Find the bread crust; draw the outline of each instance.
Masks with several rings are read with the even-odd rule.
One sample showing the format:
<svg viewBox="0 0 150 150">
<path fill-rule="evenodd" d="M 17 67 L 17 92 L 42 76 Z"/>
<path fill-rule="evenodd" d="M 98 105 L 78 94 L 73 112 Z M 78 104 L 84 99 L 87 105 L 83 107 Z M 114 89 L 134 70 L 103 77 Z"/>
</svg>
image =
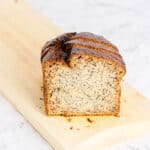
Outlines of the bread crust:
<svg viewBox="0 0 150 150">
<path fill-rule="evenodd" d="M 82 32 L 80 33 L 79 33 L 72 37 L 71 39 L 79 39 L 85 41 L 89 41 L 90 40 L 95 43 L 98 43 L 104 46 L 106 47 L 104 48 L 108 48 L 108 47 L 113 49 L 114 51 L 118 51 L 118 48 L 109 41 L 107 40 L 102 36 L 97 35 L 92 33 L 86 32 Z"/>
<path fill-rule="evenodd" d="M 125 64 L 121 55 L 120 55 L 118 50 L 116 46 L 115 46 L 111 43 L 105 39 L 101 36 L 98 36 L 94 34 L 86 32 L 77 33 L 73 32 L 74 33 L 66 33 L 50 41 L 46 42 L 46 43 L 42 49 L 41 56 L 41 62 L 42 64 L 46 61 L 50 59 L 56 58 L 59 59 L 63 59 L 67 58 L 69 61 L 69 58 L 73 52 L 71 51 L 75 51 L 75 47 L 77 49 L 76 52 L 76 53 L 80 53 L 84 51 L 85 54 L 93 55 L 98 57 L 102 57 L 107 53 L 110 60 L 114 61 L 114 57 L 116 59 L 118 64 L 122 65 L 122 69 L 126 70 L 125 65 Z M 86 41 L 94 41 L 93 46 L 90 47 L 87 42 L 83 42 L 86 38 Z M 77 42 L 74 41 L 74 39 L 78 39 L 79 43 L 78 42 L 79 47 L 77 46 Z M 81 47 L 82 44 L 83 47 Z M 84 44 L 85 46 L 85 47 L 83 46 Z M 99 46 L 98 44 L 99 42 Z M 88 37 L 85 37 L 86 36 Z M 79 44 L 80 42 L 80 45 Z M 86 49 L 88 50 L 85 50 Z"/>
<path fill-rule="evenodd" d="M 86 32 L 78 33 L 72 32 L 74 33 L 67 33 L 60 36 L 52 40 L 47 42 L 42 49 L 41 56 L 41 60 L 43 72 L 43 76 L 44 90 L 43 89 L 44 95 L 45 107 L 47 115 L 51 116 L 89 116 L 93 115 L 97 116 L 110 115 L 118 116 L 118 115 L 120 111 L 120 99 L 121 91 L 120 86 L 118 88 L 118 93 L 119 95 L 117 108 L 116 112 L 108 113 L 101 113 L 103 114 L 97 113 L 84 114 L 80 113 L 74 114 L 72 113 L 58 114 L 51 113 L 49 108 L 48 99 L 48 92 L 47 81 L 45 75 L 46 67 L 49 62 L 61 62 L 60 64 L 67 66 L 69 65 L 71 68 L 72 64 L 72 61 L 74 57 L 83 56 L 91 57 L 97 59 L 101 61 L 105 60 L 111 63 L 115 63 L 118 67 L 121 67 L 122 72 L 122 76 L 126 73 L 126 69 L 125 64 L 116 46 L 115 46 L 111 43 L 102 37 L 91 33 Z M 92 47 L 92 49 L 87 43 L 88 41 L 93 42 Z M 119 85 L 120 85 L 121 79 L 121 78 L 117 80 L 118 84 Z M 88 45 L 89 47 L 86 46 Z"/>
</svg>

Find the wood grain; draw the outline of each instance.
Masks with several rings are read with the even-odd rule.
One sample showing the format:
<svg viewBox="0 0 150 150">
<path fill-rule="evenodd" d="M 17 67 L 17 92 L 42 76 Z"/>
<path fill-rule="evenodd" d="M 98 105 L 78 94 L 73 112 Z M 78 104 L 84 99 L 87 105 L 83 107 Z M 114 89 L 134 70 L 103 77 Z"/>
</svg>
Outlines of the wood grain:
<svg viewBox="0 0 150 150">
<path fill-rule="evenodd" d="M 6 0 L 0 7 L 0 79 L 0 90 L 13 105 L 56 150 L 99 150 L 119 142 L 131 139 L 131 138 L 142 135 L 146 133 L 150 133 L 150 101 L 145 98 L 125 82 L 122 83 L 122 87 L 121 110 L 120 117 L 76 117 L 72 118 L 58 117 L 46 117 L 44 110 L 44 104 L 42 99 L 40 99 L 42 96 L 41 88 L 42 84 L 42 79 L 40 59 L 41 46 L 48 40 L 62 32 L 63 31 L 54 25 L 46 18 L 42 16 L 36 11 L 23 1 L 19 1 L 16 3 L 11 0 Z M 88 118 L 93 121 L 90 122 Z"/>
</svg>

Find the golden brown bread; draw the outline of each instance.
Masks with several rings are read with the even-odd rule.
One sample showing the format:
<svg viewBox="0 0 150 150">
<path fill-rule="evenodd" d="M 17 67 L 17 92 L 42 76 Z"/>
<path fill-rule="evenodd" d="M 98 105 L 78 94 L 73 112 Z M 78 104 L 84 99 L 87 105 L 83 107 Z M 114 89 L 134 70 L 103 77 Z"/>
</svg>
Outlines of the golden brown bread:
<svg viewBox="0 0 150 150">
<path fill-rule="evenodd" d="M 41 60 L 43 71 L 44 92 L 44 96 L 46 109 L 47 114 L 52 115 L 116 115 L 119 113 L 120 103 L 120 82 L 126 71 L 124 62 L 116 46 L 115 46 L 101 36 L 86 32 L 77 33 L 73 32 L 74 33 L 67 33 L 60 36 L 52 40 L 47 42 L 44 46 L 41 53 Z M 113 92 L 117 95 L 116 100 L 113 105 L 114 110 L 111 108 L 108 112 L 106 111 L 103 112 L 93 104 L 93 106 L 86 108 L 86 107 L 81 111 L 79 107 L 76 107 L 77 103 L 73 105 L 70 104 L 69 99 L 76 100 L 73 98 L 67 98 L 67 96 L 70 97 L 71 95 L 65 93 L 66 95 L 62 95 L 62 90 L 60 95 L 60 90 L 56 93 L 55 89 L 61 89 L 66 90 L 68 88 L 63 87 L 64 81 L 61 81 L 61 84 L 58 82 L 59 88 L 50 87 L 50 83 L 54 81 L 52 79 L 59 75 L 59 76 L 66 73 L 70 75 L 74 73 L 68 73 L 62 66 L 69 67 L 70 68 L 74 68 L 79 65 L 82 61 L 81 57 L 87 60 L 83 62 L 90 65 L 89 61 L 98 61 L 94 64 L 99 64 L 99 66 L 93 65 L 97 67 L 90 72 L 95 72 L 95 69 L 100 69 L 104 65 L 108 73 L 109 65 L 113 65 L 113 71 L 118 76 L 107 75 L 111 82 L 116 82 L 113 88 L 111 86 L 103 89 L 103 90 L 107 91 L 107 89 L 113 89 L 116 85 L 116 92 Z M 79 94 L 73 94 L 80 97 L 79 99 L 84 99 L 87 94 L 88 82 L 85 90 Z M 99 101 L 96 101 L 95 104 L 98 103 L 99 105 L 102 100 L 102 93 L 99 96 Z M 58 69 L 59 67 L 52 70 L 48 67 L 53 67 L 53 65 L 60 66 L 61 69 Z M 64 69 L 62 74 L 58 74 L 56 70 L 61 70 L 63 68 Z M 70 84 L 76 80 L 68 79 Z M 111 94 L 110 90 L 104 94 Z M 50 75 L 53 70 L 56 71 L 51 75 Z M 65 99 L 62 103 L 60 99 Z M 108 102 L 112 101 L 105 98 Z M 65 106 L 62 107 L 63 103 L 65 103 Z M 90 84 L 95 80 L 91 80 Z M 87 105 L 92 105 L 92 102 L 90 103 Z M 60 63 L 57 65 L 57 62 L 62 62 Z M 66 80 L 64 74 L 64 80 L 68 81 Z M 85 82 L 83 78 L 81 81 Z M 100 79 L 97 81 L 101 82 L 101 80 Z M 117 73 L 116 70 L 120 70 Z M 56 107 L 53 105 L 59 105 Z M 84 65 L 83 70 L 86 65 Z M 101 89 L 103 87 L 98 87 Z M 78 58 L 80 61 L 77 61 Z M 97 92 L 97 89 L 94 90 Z M 103 86 L 105 86 L 105 82 L 104 84 Z M 66 107 L 68 110 L 67 112 Z M 98 63 L 101 62 L 101 64 Z M 103 72 L 100 73 L 103 74 Z M 76 87 L 73 88 L 76 89 Z M 65 100 L 68 99 L 68 101 Z"/>
<path fill-rule="evenodd" d="M 72 53 L 79 53 L 77 52 L 82 51 L 84 52 L 95 56 L 96 54 L 97 56 L 98 57 L 106 57 L 110 58 L 112 54 L 113 56 L 112 60 L 116 59 L 120 65 L 124 66 L 124 71 L 125 69 L 125 64 L 121 56 L 118 51 L 118 48 L 111 43 L 103 37 L 87 32 L 83 32 L 76 34 L 78 33 L 72 32 L 74 33 L 67 33 L 60 36 L 50 41 L 46 42 L 46 43 L 42 49 L 41 56 L 41 61 L 42 63 L 49 59 L 54 58 L 63 59 L 61 58 L 70 59 L 68 58 L 71 54 Z M 111 55 L 106 55 L 109 54 L 110 54 L 111 52 Z M 74 49 L 76 48 L 77 50 Z M 104 55 L 106 56 L 103 56 Z"/>
</svg>

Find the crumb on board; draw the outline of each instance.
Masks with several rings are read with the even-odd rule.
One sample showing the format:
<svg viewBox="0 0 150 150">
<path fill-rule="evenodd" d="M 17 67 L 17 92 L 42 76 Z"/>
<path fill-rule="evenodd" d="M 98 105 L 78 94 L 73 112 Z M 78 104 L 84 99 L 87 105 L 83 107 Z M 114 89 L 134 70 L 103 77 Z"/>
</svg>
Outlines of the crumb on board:
<svg viewBox="0 0 150 150">
<path fill-rule="evenodd" d="M 42 98 L 40 98 L 40 100 L 45 100 Z"/>
<path fill-rule="evenodd" d="M 69 129 L 71 130 L 75 129 L 76 130 L 80 130 L 80 128 L 74 128 L 72 125 Z"/>
<path fill-rule="evenodd" d="M 67 121 L 70 122 L 73 120 L 71 118 L 67 118 Z"/>
<path fill-rule="evenodd" d="M 87 120 L 89 123 L 93 123 L 95 121 L 93 119 L 89 118 L 87 118 Z"/>
<path fill-rule="evenodd" d="M 120 114 L 116 114 L 118 115 L 115 115 L 115 117 L 120 117 Z"/>
<path fill-rule="evenodd" d="M 42 85 L 41 90 L 43 93 L 43 87 Z"/>
</svg>

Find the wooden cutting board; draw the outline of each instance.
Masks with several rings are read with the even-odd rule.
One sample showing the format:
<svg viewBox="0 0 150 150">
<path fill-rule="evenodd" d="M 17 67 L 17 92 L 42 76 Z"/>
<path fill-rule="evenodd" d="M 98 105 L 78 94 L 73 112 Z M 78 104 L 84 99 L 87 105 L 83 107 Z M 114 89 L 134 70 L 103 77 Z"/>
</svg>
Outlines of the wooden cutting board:
<svg viewBox="0 0 150 150">
<path fill-rule="evenodd" d="M 72 118 L 58 117 L 48 117 L 45 115 L 44 108 L 41 91 L 42 81 L 40 58 L 40 53 L 42 45 L 48 40 L 63 32 L 59 28 L 54 25 L 46 18 L 42 16 L 23 1 L 16 2 L 12 0 L 8 0 L 1 2 L 0 7 L 0 91 L 14 106 L 33 126 L 50 144 L 55 150 L 99 150 L 116 143 L 128 140 L 134 137 L 150 133 L 150 101 L 145 98 L 125 82 L 122 83 L 122 87 L 121 110 L 120 117 L 76 117 Z"/>
</svg>

